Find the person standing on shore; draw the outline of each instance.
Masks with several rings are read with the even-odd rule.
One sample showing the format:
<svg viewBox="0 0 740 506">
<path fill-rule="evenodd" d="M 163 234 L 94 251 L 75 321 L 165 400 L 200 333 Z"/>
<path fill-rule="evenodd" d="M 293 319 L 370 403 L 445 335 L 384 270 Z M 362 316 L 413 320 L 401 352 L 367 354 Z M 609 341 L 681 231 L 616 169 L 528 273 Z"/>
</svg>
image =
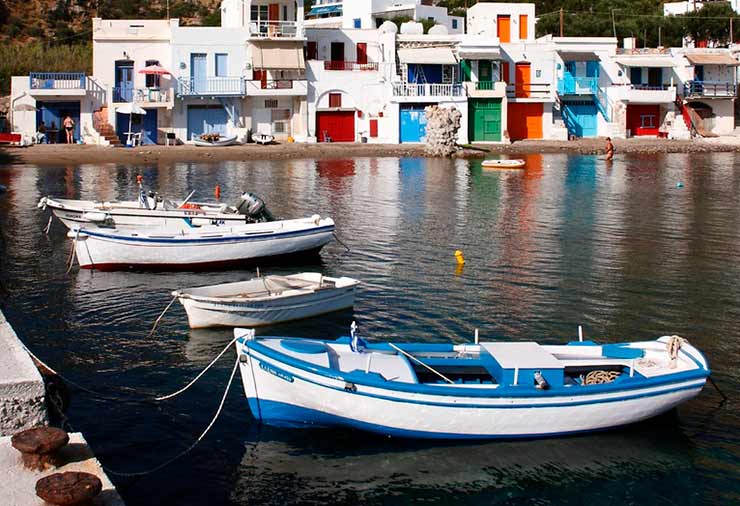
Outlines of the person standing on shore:
<svg viewBox="0 0 740 506">
<path fill-rule="evenodd" d="M 614 154 L 614 147 L 613 145 L 610 137 L 606 137 L 606 156 L 605 160 L 610 162 L 613 158 Z"/>
<path fill-rule="evenodd" d="M 67 115 L 63 121 L 63 126 L 65 130 L 66 136 L 66 140 L 67 144 L 74 144 L 74 135 L 73 135 L 75 123 L 71 116 Z"/>
</svg>

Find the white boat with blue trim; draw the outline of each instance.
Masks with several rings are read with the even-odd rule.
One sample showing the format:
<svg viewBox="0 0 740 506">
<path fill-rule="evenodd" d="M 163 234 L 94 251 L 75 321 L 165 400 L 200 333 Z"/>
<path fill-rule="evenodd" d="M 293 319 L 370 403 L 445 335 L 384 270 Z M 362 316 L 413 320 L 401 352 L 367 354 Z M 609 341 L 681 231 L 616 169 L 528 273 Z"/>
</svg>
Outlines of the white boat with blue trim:
<svg viewBox="0 0 740 506">
<path fill-rule="evenodd" d="M 705 357 L 693 346 L 678 336 L 665 336 L 653 341 L 600 345 L 589 342 L 573 342 L 566 345 L 542 345 L 532 342 L 482 342 L 478 344 L 420 344 L 398 343 L 367 344 L 352 336 L 333 341 L 254 336 L 254 330 L 235 329 L 235 341 L 245 393 L 253 416 L 267 424 L 291 427 L 350 427 L 392 436 L 453 439 L 520 438 L 547 437 L 602 430 L 645 420 L 668 411 L 700 393 L 710 373 Z"/>
<path fill-rule="evenodd" d="M 332 219 L 316 215 L 307 218 L 238 225 L 213 225 L 183 229 L 155 228 L 114 230 L 94 229 L 71 229 L 67 235 L 73 240 L 77 260 L 81 268 L 104 270 L 113 270 L 127 268 L 154 269 L 198 269 L 234 265 L 271 257 L 280 257 L 302 253 L 315 254 L 332 239 L 335 227 Z"/>
<path fill-rule="evenodd" d="M 304 272 L 287 275 L 275 275 L 259 276 L 249 280 L 173 291 L 172 295 L 176 297 L 186 310 L 190 328 L 249 326 L 253 327 L 269 325 L 311 317 L 352 307 L 357 286 L 360 281 L 347 277 L 336 278 L 325 276 L 318 272 Z"/>
</svg>

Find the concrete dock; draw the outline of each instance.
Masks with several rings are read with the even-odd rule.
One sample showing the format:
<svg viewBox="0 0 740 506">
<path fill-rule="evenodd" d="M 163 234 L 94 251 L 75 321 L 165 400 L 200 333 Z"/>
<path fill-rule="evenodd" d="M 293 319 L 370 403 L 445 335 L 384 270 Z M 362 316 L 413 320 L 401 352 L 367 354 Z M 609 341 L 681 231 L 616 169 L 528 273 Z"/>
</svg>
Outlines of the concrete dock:
<svg viewBox="0 0 740 506">
<path fill-rule="evenodd" d="M 41 472 L 28 470 L 22 464 L 21 455 L 11 444 L 11 436 L 25 429 L 48 424 L 48 417 L 45 402 L 45 385 L 42 377 L 11 326 L 0 311 L 0 499 L 0 505 L 5 506 L 34 506 L 46 504 L 35 493 L 36 482 L 41 478 L 56 472 L 83 471 L 96 475 L 102 482 L 102 492 L 92 503 L 97 506 L 123 506 L 124 503 L 87 444 L 81 433 L 69 433 L 70 441 L 60 452 L 65 463 L 62 467 Z"/>
</svg>

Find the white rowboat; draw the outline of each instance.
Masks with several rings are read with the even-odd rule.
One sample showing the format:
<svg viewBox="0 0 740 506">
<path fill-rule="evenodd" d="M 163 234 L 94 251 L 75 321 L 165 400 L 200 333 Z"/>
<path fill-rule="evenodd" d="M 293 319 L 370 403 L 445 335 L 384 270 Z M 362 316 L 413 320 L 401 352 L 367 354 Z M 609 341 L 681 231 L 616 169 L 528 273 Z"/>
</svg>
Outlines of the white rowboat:
<svg viewBox="0 0 740 506">
<path fill-rule="evenodd" d="M 331 240 L 334 232 L 334 221 L 330 218 L 321 219 L 317 214 L 309 218 L 237 225 L 208 226 L 178 230 L 167 228 L 158 229 L 154 228 L 134 230 L 74 229 L 67 233 L 74 242 L 76 257 L 81 268 L 105 270 L 128 268 L 171 269 L 187 269 L 234 265 L 259 259 L 306 253 L 316 253 Z"/>
<path fill-rule="evenodd" d="M 506 169 L 519 169 L 525 167 L 525 161 L 520 159 L 508 159 L 494 160 L 484 160 L 480 165 L 485 168 Z"/>
<path fill-rule="evenodd" d="M 599 345 L 589 342 L 573 342 L 566 345 L 542 345 L 532 342 L 484 342 L 477 344 L 382 343 L 369 345 L 353 336 L 331 341 L 273 337 L 255 337 L 253 330 L 235 329 L 236 345 L 245 393 L 253 415 L 267 424 L 291 427 L 351 427 L 393 436 L 448 439 L 525 438 L 565 435 L 621 426 L 657 416 L 700 394 L 710 373 L 705 359 L 696 348 L 676 336 L 635 343 Z"/>
<path fill-rule="evenodd" d="M 208 141 L 201 138 L 197 136 L 193 135 L 192 140 L 195 145 L 201 147 L 220 147 L 232 145 L 237 143 L 237 135 L 233 135 L 225 137 L 221 137 L 215 141 Z"/>
<path fill-rule="evenodd" d="M 306 272 L 286 276 L 270 275 L 256 278 L 246 281 L 173 291 L 172 295 L 177 297 L 187 312 L 190 328 L 253 326 L 262 326 L 311 317 L 347 308 L 353 306 L 356 287 L 360 281 L 347 277 L 333 278 L 324 276 L 320 273 Z"/>
</svg>

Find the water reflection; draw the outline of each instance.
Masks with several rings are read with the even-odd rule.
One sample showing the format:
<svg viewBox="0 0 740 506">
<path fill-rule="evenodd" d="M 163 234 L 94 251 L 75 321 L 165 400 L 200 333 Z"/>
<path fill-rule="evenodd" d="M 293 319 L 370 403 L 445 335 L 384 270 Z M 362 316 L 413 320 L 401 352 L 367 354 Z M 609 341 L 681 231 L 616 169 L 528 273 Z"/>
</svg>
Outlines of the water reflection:
<svg viewBox="0 0 740 506">
<path fill-rule="evenodd" d="M 629 502 L 630 492 L 610 483 L 639 482 L 644 490 L 638 503 L 673 502 L 691 496 L 696 484 L 691 478 L 692 464 L 684 450 L 690 443 L 684 435 L 672 428 L 669 421 L 663 420 L 664 426 L 643 425 L 635 429 L 598 435 L 533 442 L 495 442 L 472 444 L 456 444 L 396 441 L 353 432 L 333 431 L 312 431 L 310 436 L 264 429 L 256 435 L 256 439 L 247 443 L 231 496 L 235 504 L 296 504 L 329 502 L 374 504 L 403 503 L 408 496 L 425 497 L 441 504 L 478 497 L 488 504 L 537 497 L 540 503 L 553 504 L 571 502 L 574 488 L 593 487 L 590 502 L 619 505 Z M 660 484 L 672 482 L 671 490 L 667 491 Z"/>
</svg>

